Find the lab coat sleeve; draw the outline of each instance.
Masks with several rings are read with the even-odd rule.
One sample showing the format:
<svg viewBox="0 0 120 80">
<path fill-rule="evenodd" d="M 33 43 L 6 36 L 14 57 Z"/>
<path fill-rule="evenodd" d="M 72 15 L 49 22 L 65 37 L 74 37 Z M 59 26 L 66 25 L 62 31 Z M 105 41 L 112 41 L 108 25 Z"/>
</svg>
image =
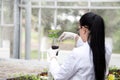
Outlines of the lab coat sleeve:
<svg viewBox="0 0 120 80">
<path fill-rule="evenodd" d="M 60 65 L 59 65 L 57 60 L 55 58 L 51 60 L 49 70 L 50 68 L 50 71 L 53 77 L 55 78 L 57 75 L 56 76 L 57 73 L 60 69 Z"/>
<path fill-rule="evenodd" d="M 76 71 L 75 67 L 77 63 L 75 56 L 74 51 L 70 54 L 72 55 L 68 55 L 70 56 L 64 61 L 66 62 L 62 63 L 64 64 L 60 66 L 57 61 L 56 59 L 53 59 L 50 64 L 50 71 L 55 80 L 69 80 L 69 79 Z"/>
<path fill-rule="evenodd" d="M 80 36 L 76 42 L 75 46 L 78 47 L 82 46 L 84 43 L 81 38 Z"/>
<path fill-rule="evenodd" d="M 109 71 L 109 64 L 112 53 L 112 44 L 108 43 L 105 44 L 106 53 L 106 57 L 105 55 L 106 59 L 106 75 L 108 75 Z"/>
</svg>

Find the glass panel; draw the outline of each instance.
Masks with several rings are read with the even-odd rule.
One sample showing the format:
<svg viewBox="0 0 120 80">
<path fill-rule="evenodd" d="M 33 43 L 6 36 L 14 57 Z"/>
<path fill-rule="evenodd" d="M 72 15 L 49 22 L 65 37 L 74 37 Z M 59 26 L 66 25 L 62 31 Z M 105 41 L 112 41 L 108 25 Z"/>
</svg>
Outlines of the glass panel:
<svg viewBox="0 0 120 80">
<path fill-rule="evenodd" d="M 54 23 L 54 9 L 42 9 L 41 12 L 41 17 L 42 23 L 41 21 L 42 27 L 44 31 L 43 31 L 45 36 L 48 36 L 48 30 L 52 28 L 51 27 Z"/>
<path fill-rule="evenodd" d="M 120 19 L 119 18 L 120 14 L 120 10 L 92 10 L 92 12 L 94 12 L 100 15 L 104 18 L 106 26 L 106 37 L 108 37 L 112 40 L 113 46 L 113 53 L 120 53 L 120 46 L 119 41 L 120 43 L 120 36 L 119 38 L 120 32 Z"/>
<path fill-rule="evenodd" d="M 54 4 L 54 2 L 48 1 L 43 1 L 45 0 L 41 1 L 41 5 L 44 6 L 53 6 Z M 40 1 L 38 2 L 33 2 L 32 0 L 32 5 L 38 5 L 39 7 Z"/>
<path fill-rule="evenodd" d="M 2 39 L 1 36 L 2 38 L 1 31 L 2 33 L 1 28 L 1 8 L 2 0 L 0 0 L 0 49 L 2 46 Z"/>
<path fill-rule="evenodd" d="M 0 9 L 0 25 L 1 23 L 1 7 Z"/>
<path fill-rule="evenodd" d="M 87 6 L 89 4 L 86 2 L 58 2 L 58 6 Z"/>
<path fill-rule="evenodd" d="M 40 48 L 40 52 L 45 55 L 40 55 L 42 56 L 40 57 L 46 58 L 46 54 L 44 53 L 46 53 L 46 49 L 47 51 L 49 47 L 50 48 L 52 41 L 52 39 L 48 37 L 49 32 L 52 28 L 53 26 L 54 28 L 54 9 L 41 9 L 41 20 L 40 33 L 39 32 L 40 36 L 40 41 L 41 39 L 40 44 L 41 44 Z"/>
<path fill-rule="evenodd" d="M 39 27 L 38 22 L 39 18 L 38 13 L 39 15 L 39 9 L 32 9 L 32 14 L 31 18 L 32 22 L 31 20 L 32 23 L 31 28 L 31 59 L 38 59 L 38 55 L 39 43 L 38 30 L 38 25 Z"/>
<path fill-rule="evenodd" d="M 1 24 L 0 27 L 0 49 L 2 46 L 2 35 Z"/>
<path fill-rule="evenodd" d="M 4 13 L 4 24 L 13 24 L 14 20 L 13 22 L 13 14 L 14 10 L 13 12 L 14 6 L 14 1 L 12 0 L 3 0 L 4 4 L 3 3 L 4 9 L 3 7 Z"/>
<path fill-rule="evenodd" d="M 25 23 L 26 25 L 25 18 L 26 13 L 25 15 L 25 9 L 22 9 L 21 11 L 22 15 L 20 16 L 22 16 L 21 25 L 21 51 L 20 49 L 21 53 L 21 58 L 25 59 Z"/>
<path fill-rule="evenodd" d="M 1 23 L 1 10 L 0 12 L 0 25 Z"/>
<path fill-rule="evenodd" d="M 65 31 L 77 33 L 76 29 L 79 27 L 79 23 L 80 15 L 81 15 L 87 12 L 89 10 L 81 10 L 67 9 L 59 9 L 58 12 L 57 19 L 58 17 L 57 23 L 58 27 L 62 28 L 61 29 L 61 32 L 64 32 Z M 69 38 L 69 40 L 65 40 L 65 41 L 61 43 L 60 48 L 63 50 L 72 50 L 75 45 L 75 44 L 74 40 L 70 40 Z"/>
<path fill-rule="evenodd" d="M 32 5 L 39 5 L 39 2 L 32 2 Z"/>
<path fill-rule="evenodd" d="M 54 2 L 52 2 L 42 1 L 41 4 L 43 6 L 54 6 Z"/>
<path fill-rule="evenodd" d="M 120 2 L 92 2 L 91 5 L 94 6 L 119 6 L 120 4 Z"/>
<path fill-rule="evenodd" d="M 38 9 L 32 9 L 31 22 L 32 22 L 31 27 L 31 49 L 30 58 L 33 59 L 38 59 L 38 44 L 39 46 L 38 39 L 38 17 L 39 19 L 38 14 Z M 22 23 L 21 21 L 22 24 L 21 29 L 22 27 L 21 31 L 22 29 L 21 34 L 21 58 L 25 59 L 25 30 L 26 22 L 25 17 L 26 13 L 24 9 L 22 9 Z"/>
<path fill-rule="evenodd" d="M 0 25 L 1 23 L 1 3 L 2 5 L 1 0 L 0 1 Z"/>
</svg>

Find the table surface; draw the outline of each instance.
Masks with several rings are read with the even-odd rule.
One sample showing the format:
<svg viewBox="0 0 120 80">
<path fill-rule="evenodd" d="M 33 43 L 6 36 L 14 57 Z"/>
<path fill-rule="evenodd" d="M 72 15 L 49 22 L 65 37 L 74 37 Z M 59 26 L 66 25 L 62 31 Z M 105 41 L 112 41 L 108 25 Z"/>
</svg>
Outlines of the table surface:
<svg viewBox="0 0 120 80">
<path fill-rule="evenodd" d="M 21 75 L 26 74 L 38 74 L 42 72 L 47 71 L 48 67 L 48 65 L 47 61 L 43 61 L 33 60 L 29 60 L 15 59 L 0 59 L 0 79 L 6 78 L 15 77 L 18 75 L 23 74 Z"/>
</svg>

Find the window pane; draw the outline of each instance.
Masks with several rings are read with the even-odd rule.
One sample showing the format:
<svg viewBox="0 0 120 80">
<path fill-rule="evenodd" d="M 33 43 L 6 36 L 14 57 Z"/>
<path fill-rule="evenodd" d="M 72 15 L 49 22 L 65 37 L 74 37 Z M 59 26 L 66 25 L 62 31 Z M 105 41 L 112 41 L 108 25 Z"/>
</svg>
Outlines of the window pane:
<svg viewBox="0 0 120 80">
<path fill-rule="evenodd" d="M 3 1 L 0 0 L 0 47 L 1 49 L 2 42 L 1 38 L 2 40 L 1 36 L 2 38 L 1 34 L 2 30 L 1 32 L 1 2 Z"/>
<path fill-rule="evenodd" d="M 26 12 L 25 14 L 25 9 L 21 9 L 21 14 L 22 12 L 21 19 L 22 19 L 21 22 L 21 29 L 22 27 L 21 32 L 21 56 L 20 54 L 21 58 L 23 58 L 24 60 L 25 56 L 25 27 L 26 23 L 25 18 Z"/>
<path fill-rule="evenodd" d="M 38 55 L 39 57 L 38 53 L 39 45 L 39 41 L 38 30 L 39 32 L 38 27 L 39 27 L 38 23 L 39 15 L 38 17 L 39 11 L 39 9 L 32 9 L 32 12 L 31 21 L 32 19 L 31 24 L 32 22 L 31 29 L 31 59 L 38 59 L 39 58 Z"/>
<path fill-rule="evenodd" d="M 13 12 L 14 6 L 14 0 L 3 0 L 3 4 L 4 2 L 3 6 L 4 14 L 3 13 L 4 17 L 4 24 L 13 24 L 14 20 L 13 22 L 13 14 L 14 10 Z"/>
<path fill-rule="evenodd" d="M 2 34 L 1 23 L 0 26 L 0 49 L 2 46 Z"/>
<path fill-rule="evenodd" d="M 54 6 L 54 2 L 48 1 L 43 1 L 45 0 L 41 1 L 41 5 L 44 6 Z M 32 5 L 38 5 L 39 7 L 40 1 L 38 2 L 33 2 L 32 0 Z"/>
<path fill-rule="evenodd" d="M 45 36 L 49 38 L 48 36 L 49 32 L 49 30 L 50 30 L 55 27 L 54 24 L 54 16 L 55 18 L 54 13 L 54 9 L 42 9 L 41 12 L 41 31 L 42 33 L 40 34 L 44 34 L 40 36 L 43 37 Z M 50 47 L 51 43 L 52 43 L 50 39 L 47 44 L 48 44 L 48 47 Z"/>
<path fill-rule="evenodd" d="M 47 58 L 47 54 L 46 51 L 51 47 L 52 39 L 48 37 L 48 34 L 51 29 L 52 25 L 53 27 L 54 21 L 54 9 L 49 9 L 45 8 L 47 9 L 41 9 L 41 20 L 40 18 L 41 22 L 41 26 L 39 26 L 38 21 L 39 17 L 40 16 L 36 16 L 35 21 L 37 18 L 37 31 L 39 31 L 40 29 L 40 31 L 39 35 L 38 40 L 40 39 L 40 44 L 39 42 L 40 46 L 40 55 L 38 54 L 40 57 L 38 58 L 42 59 L 46 59 Z M 38 15 L 40 13 L 36 14 Z M 34 11 L 35 13 L 35 10 Z M 35 14 L 34 15 L 35 17 Z"/>
<path fill-rule="evenodd" d="M 1 23 L 1 5 L 2 3 L 1 2 L 3 1 L 0 0 L 0 25 Z"/>
<path fill-rule="evenodd" d="M 88 3 L 86 2 L 58 2 L 58 6 L 87 6 Z"/>
<path fill-rule="evenodd" d="M 39 5 L 39 2 L 32 2 L 32 5 Z"/>
<path fill-rule="evenodd" d="M 119 6 L 120 4 L 120 2 L 92 2 L 91 5 L 94 6 Z"/>
<path fill-rule="evenodd" d="M 54 2 L 53 2 L 48 1 L 50 2 L 46 1 L 43 0 L 41 3 L 42 6 L 54 6 Z"/>
</svg>

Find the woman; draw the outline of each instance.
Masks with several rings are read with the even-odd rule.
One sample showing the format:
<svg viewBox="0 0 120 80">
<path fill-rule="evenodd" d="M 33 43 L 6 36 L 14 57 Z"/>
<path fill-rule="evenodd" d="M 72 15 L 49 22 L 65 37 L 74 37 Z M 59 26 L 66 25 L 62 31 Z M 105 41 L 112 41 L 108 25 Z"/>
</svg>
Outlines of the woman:
<svg viewBox="0 0 120 80">
<path fill-rule="evenodd" d="M 70 55 L 61 66 L 58 64 L 56 56 L 51 55 L 50 67 L 50 71 L 55 80 L 105 80 L 106 71 L 108 66 L 111 54 L 111 49 L 105 47 L 105 30 L 103 18 L 98 15 L 91 12 L 87 12 L 89 13 L 84 14 L 79 21 L 79 28 L 78 30 L 80 35 L 79 39 L 77 34 L 69 32 L 65 32 L 61 35 L 59 39 L 62 40 L 71 37 L 77 40 L 77 47 L 73 49 Z M 51 54 L 53 54 L 52 52 Z"/>
</svg>

